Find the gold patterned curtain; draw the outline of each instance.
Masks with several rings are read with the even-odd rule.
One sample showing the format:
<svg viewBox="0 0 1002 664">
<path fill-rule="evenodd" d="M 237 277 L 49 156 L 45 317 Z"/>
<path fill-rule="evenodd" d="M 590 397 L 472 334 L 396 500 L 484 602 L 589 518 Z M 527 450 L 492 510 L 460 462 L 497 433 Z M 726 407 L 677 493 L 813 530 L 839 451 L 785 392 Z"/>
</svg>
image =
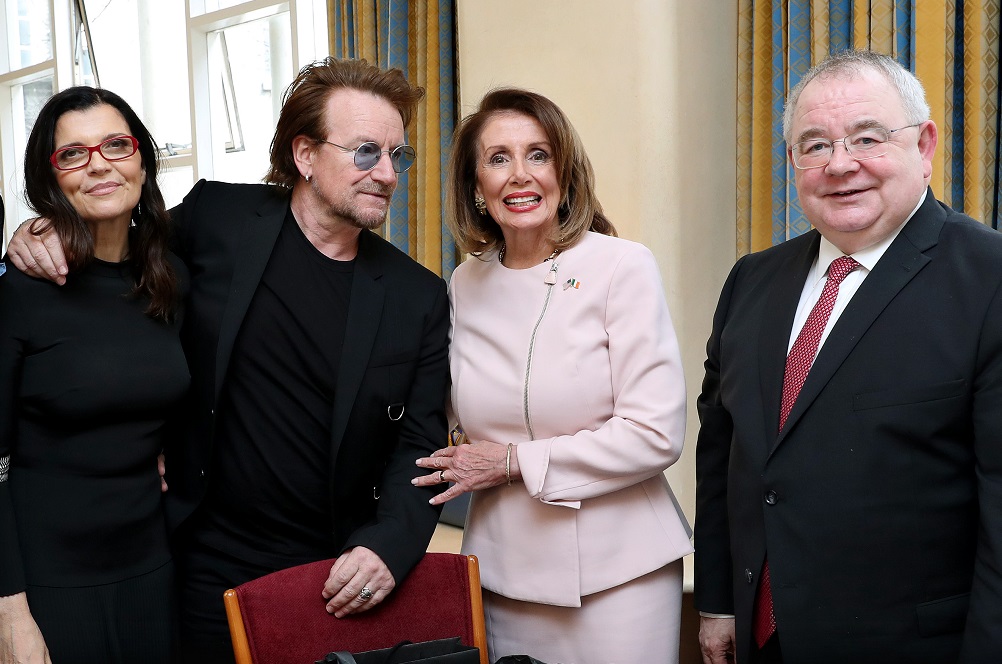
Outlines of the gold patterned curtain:
<svg viewBox="0 0 1002 664">
<path fill-rule="evenodd" d="M 397 67 L 404 71 L 410 82 L 426 89 L 426 96 L 408 133 L 408 141 L 417 149 L 417 163 L 406 173 L 402 174 L 387 221 L 382 230 L 384 237 L 413 258 L 447 279 L 456 265 L 457 253 L 454 240 L 444 223 L 444 175 L 455 119 L 456 87 L 454 22 L 455 0 L 328 0 L 332 56 L 343 58 L 362 58 L 383 68 Z"/>
<path fill-rule="evenodd" d="M 788 164 L 782 134 L 782 113 L 785 96 L 809 68 L 833 51 L 849 48 L 868 48 L 892 55 L 922 80 L 941 137 L 934 164 L 932 188 L 939 200 L 999 229 L 1000 189 L 1000 30 L 1000 0 L 739 0 L 738 65 L 738 255 L 759 250 L 805 232 L 811 228 L 797 202 L 792 170 Z"/>
</svg>

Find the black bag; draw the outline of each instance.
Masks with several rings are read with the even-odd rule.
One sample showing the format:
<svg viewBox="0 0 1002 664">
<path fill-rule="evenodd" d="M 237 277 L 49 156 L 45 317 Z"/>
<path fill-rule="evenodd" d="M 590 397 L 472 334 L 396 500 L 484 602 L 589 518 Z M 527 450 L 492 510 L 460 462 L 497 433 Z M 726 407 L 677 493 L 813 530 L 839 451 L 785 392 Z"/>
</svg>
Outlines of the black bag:
<svg viewBox="0 0 1002 664">
<path fill-rule="evenodd" d="M 528 655 L 507 655 L 498 659 L 494 664 L 544 664 L 544 663 Z"/>
<path fill-rule="evenodd" d="M 313 664 L 402 664 L 416 662 L 435 664 L 480 664 L 479 648 L 463 645 L 459 637 L 416 643 L 405 641 L 390 648 L 353 654 L 346 651 L 331 652 Z"/>
</svg>

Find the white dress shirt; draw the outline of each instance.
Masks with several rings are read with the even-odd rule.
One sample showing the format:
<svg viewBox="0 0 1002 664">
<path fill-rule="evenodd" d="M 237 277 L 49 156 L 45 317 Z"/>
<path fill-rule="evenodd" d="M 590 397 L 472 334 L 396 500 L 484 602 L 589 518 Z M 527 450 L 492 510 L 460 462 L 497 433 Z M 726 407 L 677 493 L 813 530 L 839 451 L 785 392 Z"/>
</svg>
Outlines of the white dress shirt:
<svg viewBox="0 0 1002 664">
<path fill-rule="evenodd" d="M 925 200 L 927 192 L 923 192 L 919 202 L 905 220 L 889 236 L 874 244 L 851 255 L 861 266 L 849 273 L 841 283 L 834 306 L 818 346 L 819 352 L 831 330 L 862 283 L 894 240 Z M 798 307 L 788 344 L 788 354 L 811 312 L 820 297 L 826 283 L 829 269 L 832 262 L 845 254 L 827 239 L 822 236 L 818 255 L 808 274 Z"/>
</svg>

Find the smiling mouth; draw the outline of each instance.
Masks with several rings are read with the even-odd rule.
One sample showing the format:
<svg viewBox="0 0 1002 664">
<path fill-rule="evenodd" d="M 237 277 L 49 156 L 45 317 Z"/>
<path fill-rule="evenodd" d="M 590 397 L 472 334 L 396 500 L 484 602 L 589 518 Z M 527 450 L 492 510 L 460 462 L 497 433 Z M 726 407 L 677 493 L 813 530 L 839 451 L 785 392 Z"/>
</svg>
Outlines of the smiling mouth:
<svg viewBox="0 0 1002 664">
<path fill-rule="evenodd" d="M 389 199 L 393 192 L 393 188 L 373 187 L 359 188 L 360 193 L 387 199 Z"/>
<path fill-rule="evenodd" d="M 834 192 L 830 195 L 837 197 L 846 197 L 860 193 L 864 191 L 860 189 L 852 189 L 854 190 L 840 191 Z"/>
<path fill-rule="evenodd" d="M 119 186 L 117 183 L 107 182 L 95 186 L 88 190 L 87 193 L 95 195 L 99 195 L 106 194 L 117 189 Z"/>
<path fill-rule="evenodd" d="M 516 207 L 535 205 L 541 201 L 541 196 L 535 195 L 531 195 L 527 196 L 515 196 L 504 198 L 503 201 L 507 206 Z"/>
</svg>

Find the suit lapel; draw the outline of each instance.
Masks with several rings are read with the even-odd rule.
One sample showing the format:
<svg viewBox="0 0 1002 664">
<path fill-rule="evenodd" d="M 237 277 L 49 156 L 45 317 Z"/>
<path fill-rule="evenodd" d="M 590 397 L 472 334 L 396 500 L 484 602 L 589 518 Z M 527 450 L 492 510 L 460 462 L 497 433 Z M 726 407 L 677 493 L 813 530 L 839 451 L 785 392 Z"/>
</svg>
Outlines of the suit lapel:
<svg viewBox="0 0 1002 664">
<path fill-rule="evenodd" d="M 359 248 L 349 302 L 344 340 L 335 390 L 335 406 L 332 427 L 332 440 L 335 451 L 340 444 L 356 397 L 367 367 L 376 335 L 380 325 L 385 294 L 381 279 L 383 266 L 377 251 L 378 247 L 370 231 L 362 231 L 359 240 Z"/>
<path fill-rule="evenodd" d="M 759 338 L 759 371 L 766 425 L 765 440 L 774 442 L 778 433 L 781 397 L 790 333 L 807 276 L 818 253 L 821 235 L 812 230 L 813 237 L 805 246 L 803 250 L 788 257 L 784 263 L 778 267 L 774 281 L 770 286 L 765 310 L 766 314 Z"/>
<path fill-rule="evenodd" d="M 234 343 L 252 298 L 259 284 L 281 229 L 288 210 L 288 199 L 276 197 L 268 201 L 257 210 L 257 218 L 247 225 L 245 232 L 240 235 L 237 245 L 232 254 L 234 268 L 225 310 L 222 314 L 217 348 L 214 401 L 218 400 L 220 390 L 224 381 Z"/>
<path fill-rule="evenodd" d="M 861 285 L 835 324 L 821 349 L 799 394 L 777 443 L 779 445 L 829 381 L 872 324 L 894 298 L 932 259 L 923 253 L 936 244 L 946 215 L 929 190 L 923 205 L 890 246 Z"/>
</svg>

